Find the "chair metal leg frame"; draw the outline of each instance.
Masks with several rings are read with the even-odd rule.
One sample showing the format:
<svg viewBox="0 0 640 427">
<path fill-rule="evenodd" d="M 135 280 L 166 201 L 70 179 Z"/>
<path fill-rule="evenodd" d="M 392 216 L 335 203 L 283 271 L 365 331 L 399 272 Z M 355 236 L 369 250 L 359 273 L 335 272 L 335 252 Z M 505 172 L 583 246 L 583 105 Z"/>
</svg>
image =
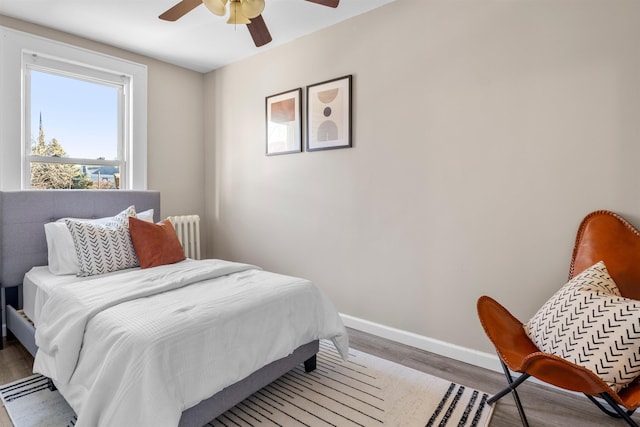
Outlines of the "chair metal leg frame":
<svg viewBox="0 0 640 427">
<path fill-rule="evenodd" d="M 502 367 L 509 385 L 487 400 L 488 404 L 492 405 L 510 392 L 513 394 L 514 400 L 524 427 L 529 427 L 528 422 L 518 394 L 516 388 L 530 377 L 529 373 L 523 373 L 514 381 L 511 373 L 505 363 L 500 359 Z M 607 393 L 601 393 L 600 397 L 608 404 L 611 409 L 607 408 L 603 405 L 591 395 L 585 394 L 598 408 L 611 417 L 624 419 L 630 427 L 640 427 L 631 417 L 635 410 L 626 410 L 616 403 L 612 397 Z"/>
<path fill-rule="evenodd" d="M 516 388 L 527 379 L 531 376 L 526 373 L 522 374 L 514 381 L 508 368 L 502 360 L 500 359 L 507 381 L 509 385 L 486 401 L 491 405 L 496 402 L 510 392 L 512 393 L 517 408 L 524 427 L 529 427 L 529 425 Z"/>
<path fill-rule="evenodd" d="M 626 410 L 619 406 L 608 393 L 601 393 L 600 395 L 606 402 L 614 411 L 612 411 L 604 406 L 592 396 L 585 394 L 596 406 L 606 414 L 612 417 L 617 418 L 621 418 L 625 420 L 629 426 L 634 427 L 639 427 L 637 423 L 631 419 L 631 415 L 636 411 L 634 410 Z"/>
<path fill-rule="evenodd" d="M 528 373 L 524 373 L 514 380 L 508 368 L 502 360 L 500 360 L 507 380 L 509 385 L 486 401 L 488 404 L 492 405 L 510 392 L 513 394 L 514 400 L 524 427 L 529 427 L 527 419 L 518 394 L 516 388 L 530 377 Z M 600 397 L 609 405 L 611 409 L 605 407 L 591 395 L 585 394 L 598 408 L 611 417 L 624 419 L 630 427 L 640 427 L 631 417 L 635 410 L 626 410 L 616 403 L 612 397 L 607 393 L 601 393 Z"/>
</svg>

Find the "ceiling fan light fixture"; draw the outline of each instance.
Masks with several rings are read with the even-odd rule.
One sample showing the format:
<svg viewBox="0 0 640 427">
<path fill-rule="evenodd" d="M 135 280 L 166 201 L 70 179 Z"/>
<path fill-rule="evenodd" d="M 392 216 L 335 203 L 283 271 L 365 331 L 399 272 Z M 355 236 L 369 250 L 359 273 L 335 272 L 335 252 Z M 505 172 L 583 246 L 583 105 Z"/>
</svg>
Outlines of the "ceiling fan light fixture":
<svg viewBox="0 0 640 427">
<path fill-rule="evenodd" d="M 240 0 L 230 0 L 229 9 L 229 17 L 227 23 L 230 24 L 250 24 L 251 22 L 249 18 L 248 18 L 242 13 L 241 8 Z"/>
<path fill-rule="evenodd" d="M 226 13 L 225 6 L 227 2 L 227 0 L 203 0 L 204 5 L 213 13 L 216 15 L 220 16 L 224 16 Z"/>
<path fill-rule="evenodd" d="M 256 18 L 257 16 L 261 15 L 265 7 L 265 0 L 240 0 L 241 7 L 241 11 L 243 15 L 250 19 Z"/>
<path fill-rule="evenodd" d="M 169 21 L 176 21 L 191 11 L 202 3 L 213 13 L 220 16 L 224 16 L 226 11 L 226 5 L 229 4 L 230 14 L 227 24 L 245 24 L 257 48 L 271 42 L 272 38 L 270 33 L 262 16 L 262 13 L 265 7 L 265 0 L 179 0 L 179 2 L 161 14 L 158 19 Z M 337 7 L 341 0 L 306 0 L 306 1 L 333 8 Z"/>
</svg>

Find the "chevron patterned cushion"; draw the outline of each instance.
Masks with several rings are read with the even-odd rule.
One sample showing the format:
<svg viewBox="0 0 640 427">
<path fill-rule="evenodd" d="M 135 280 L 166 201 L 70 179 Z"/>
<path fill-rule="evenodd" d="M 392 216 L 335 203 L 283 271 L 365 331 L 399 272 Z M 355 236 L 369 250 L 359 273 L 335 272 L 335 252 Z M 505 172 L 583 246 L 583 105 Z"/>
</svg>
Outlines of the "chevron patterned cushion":
<svg viewBox="0 0 640 427">
<path fill-rule="evenodd" d="M 526 333 L 541 351 L 561 357 L 594 372 L 616 392 L 620 390 L 640 375 L 640 302 L 622 297 L 616 285 L 610 276 L 603 262 L 599 262 L 576 276 L 551 297 L 524 326 Z"/>
<path fill-rule="evenodd" d="M 129 217 L 136 217 L 135 206 L 132 205 L 118 214 L 108 220 L 104 224 L 109 227 L 114 227 L 123 226 L 128 227 L 129 221 Z"/>
<path fill-rule="evenodd" d="M 113 226 L 116 221 L 121 224 L 127 224 L 120 219 L 122 218 L 115 219 L 112 217 L 106 217 L 95 219 L 73 218 L 61 218 L 54 222 L 44 224 L 48 255 L 48 267 L 51 273 L 55 275 L 77 275 L 79 271 L 79 263 L 73 239 L 71 234 L 65 222 L 66 219 L 91 223 L 96 224 L 106 224 Z M 135 207 L 131 206 L 116 216 L 126 216 L 127 222 L 129 216 L 132 216 L 132 209 L 137 218 L 153 223 L 154 219 L 154 209 L 146 210 L 142 212 L 135 212 Z"/>
<path fill-rule="evenodd" d="M 65 221 L 73 239 L 80 266 L 79 276 L 91 276 L 139 266 L 139 263 L 132 242 L 128 226 L 128 218 L 135 215 L 134 207 L 130 207 L 114 217 L 106 224 L 95 224 L 67 219 Z"/>
</svg>

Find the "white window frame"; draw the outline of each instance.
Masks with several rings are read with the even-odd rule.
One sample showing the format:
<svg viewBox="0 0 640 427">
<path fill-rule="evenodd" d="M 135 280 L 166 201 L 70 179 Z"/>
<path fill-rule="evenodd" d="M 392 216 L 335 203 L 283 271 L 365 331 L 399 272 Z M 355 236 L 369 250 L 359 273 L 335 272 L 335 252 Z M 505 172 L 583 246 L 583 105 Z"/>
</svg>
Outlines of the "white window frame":
<svg viewBox="0 0 640 427">
<path fill-rule="evenodd" d="M 120 188 L 128 188 L 129 176 L 130 171 L 128 157 L 130 141 L 129 116 L 130 103 L 128 98 L 129 88 L 131 80 L 130 76 L 114 74 L 54 59 L 43 57 L 34 52 L 23 52 L 23 65 L 24 81 L 23 90 L 24 110 L 23 121 L 25 125 L 24 134 L 24 163 L 22 171 L 23 179 L 23 188 L 31 188 L 31 176 L 30 172 L 32 163 L 55 163 L 77 165 L 117 166 L 121 172 L 120 183 Z M 59 157 L 39 156 L 31 154 L 32 147 L 31 102 L 31 70 L 85 81 L 91 83 L 107 85 L 112 87 L 118 91 L 118 102 L 116 159 L 92 159 L 68 157 Z"/>
<path fill-rule="evenodd" d="M 72 73 L 81 78 L 83 76 L 90 80 L 100 76 L 123 76 L 128 82 L 126 90 L 126 103 L 119 133 L 122 140 L 122 153 L 118 154 L 123 163 L 123 175 L 127 177 L 121 182 L 120 188 L 142 190 L 147 188 L 147 66 L 133 62 L 11 29 L 0 27 L 0 57 L 2 61 L 0 68 L 0 189 L 6 190 L 25 189 L 30 187 L 30 163 L 27 157 L 31 155 L 31 134 L 27 104 L 30 98 L 25 96 L 26 78 L 26 67 L 34 67 L 33 60 L 36 54 L 36 64 L 41 64 L 45 62 L 49 71 L 56 68 L 62 73 Z M 78 164 L 99 164 L 102 162 L 92 158 Z"/>
</svg>

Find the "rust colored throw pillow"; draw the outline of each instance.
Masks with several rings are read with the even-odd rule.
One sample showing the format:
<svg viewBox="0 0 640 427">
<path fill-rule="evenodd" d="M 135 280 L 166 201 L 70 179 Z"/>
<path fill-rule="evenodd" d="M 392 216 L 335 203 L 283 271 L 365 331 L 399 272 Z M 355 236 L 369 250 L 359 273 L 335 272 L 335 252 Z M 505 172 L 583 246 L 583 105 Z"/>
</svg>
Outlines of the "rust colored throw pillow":
<svg viewBox="0 0 640 427">
<path fill-rule="evenodd" d="M 186 259 L 183 248 L 178 239 L 175 229 L 169 220 L 164 220 L 156 224 L 141 220 L 134 217 L 129 217 L 129 229 L 134 248 L 141 268 L 148 268 L 162 265 L 175 263 Z"/>
</svg>

